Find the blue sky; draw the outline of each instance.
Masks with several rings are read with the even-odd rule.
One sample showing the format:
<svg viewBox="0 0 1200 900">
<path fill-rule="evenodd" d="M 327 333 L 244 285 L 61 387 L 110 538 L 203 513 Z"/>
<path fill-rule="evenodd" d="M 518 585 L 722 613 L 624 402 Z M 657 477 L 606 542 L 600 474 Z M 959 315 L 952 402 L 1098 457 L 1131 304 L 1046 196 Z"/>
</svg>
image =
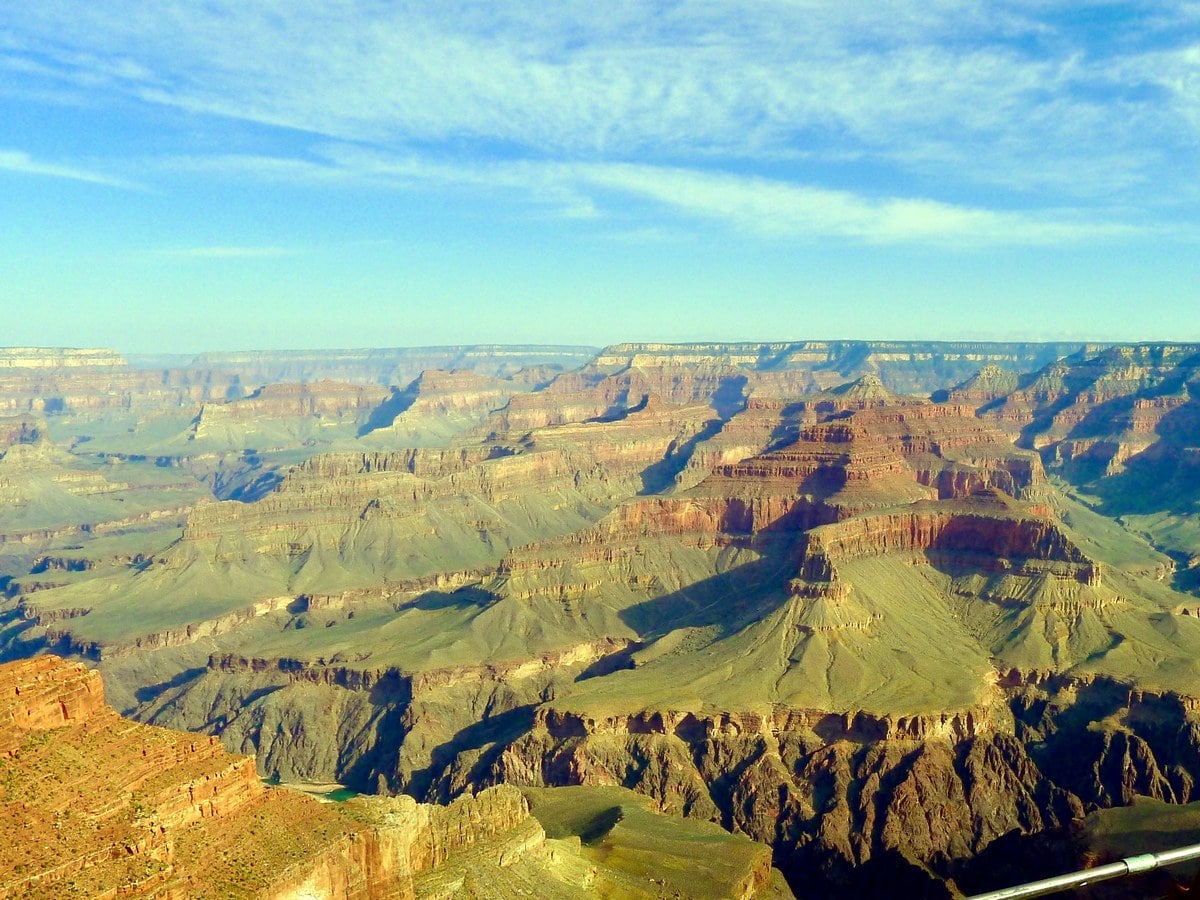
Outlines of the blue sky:
<svg viewBox="0 0 1200 900">
<path fill-rule="evenodd" d="M 723 2 L 338 2 L 42 1 L 8 6 L 0 22 L 0 344 L 106 345 L 132 352 L 504 342 L 606 343 L 627 340 L 858 338 L 1200 340 L 1200 3 L 727 0 Z"/>
</svg>

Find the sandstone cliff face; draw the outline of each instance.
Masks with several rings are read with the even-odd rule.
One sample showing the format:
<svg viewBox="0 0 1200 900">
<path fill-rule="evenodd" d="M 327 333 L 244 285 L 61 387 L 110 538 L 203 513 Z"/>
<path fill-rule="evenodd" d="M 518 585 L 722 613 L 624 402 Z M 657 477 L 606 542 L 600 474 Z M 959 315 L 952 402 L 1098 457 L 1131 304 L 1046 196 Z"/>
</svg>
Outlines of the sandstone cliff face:
<svg viewBox="0 0 1200 900">
<path fill-rule="evenodd" d="M 40 579 L 36 598 L 27 593 L 19 610 L 25 620 L 47 630 L 28 633 L 67 651 L 106 662 L 151 650 L 179 648 L 278 623 L 279 628 L 313 608 L 340 609 L 351 619 L 362 600 L 385 606 L 396 593 L 459 587 L 494 573 L 503 556 L 514 547 L 578 530 L 604 515 L 618 499 L 668 480 L 684 447 L 714 419 L 711 407 L 671 407 L 656 401 L 614 420 L 537 429 L 513 444 L 501 439 L 453 447 L 323 453 L 283 471 L 275 488 L 256 501 L 203 503 L 190 513 L 180 542 L 139 562 L 129 578 L 129 591 L 103 593 L 101 603 L 84 585 Z M 176 588 L 182 580 L 193 585 L 187 602 Z M 209 577 L 212 565 L 226 573 L 219 580 Z"/>
<path fill-rule="evenodd" d="M 206 674 L 177 695 L 168 694 L 139 712 L 147 721 L 170 727 L 205 727 L 218 731 L 228 747 L 244 752 L 256 752 L 261 774 L 289 781 L 343 781 L 363 790 L 374 790 L 382 784 L 419 793 L 427 788 L 433 754 L 444 754 L 460 732 L 485 729 L 489 720 L 521 719 L 521 709 L 543 701 L 588 668 L 627 649 L 629 641 L 606 638 L 509 661 L 424 668 L 409 672 L 396 667 L 372 668 L 352 659 L 247 658 L 230 655 L 209 658 Z"/>
<path fill-rule="evenodd" d="M 710 819 L 772 845 L 785 871 L 819 895 L 840 896 L 875 868 L 903 874 L 906 862 L 947 876 L 954 861 L 969 858 L 1008 832 L 1031 834 L 1065 825 L 1088 810 L 1131 801 L 1135 794 L 1184 803 L 1196 793 L 1188 772 L 1200 760 L 1196 726 L 1181 700 L 1168 694 L 1133 693 L 1107 681 L 1055 682 L 1057 706 L 1047 706 L 1037 676 L 1013 673 L 999 705 L 956 716 L 912 717 L 905 720 L 778 709 L 771 714 L 711 715 L 661 712 L 602 719 L 542 709 L 528 733 L 506 745 L 483 774 L 451 764 L 446 774 L 450 784 L 618 784 L 646 793 L 667 808 Z M 1110 715 L 1121 725 L 1088 729 L 1079 716 Z"/>
<path fill-rule="evenodd" d="M 151 417 L 176 415 L 181 408 L 196 411 L 203 402 L 217 404 L 206 412 L 214 418 L 223 414 L 217 411 L 227 400 L 241 398 L 263 387 L 268 391 L 249 406 L 223 411 L 235 416 L 258 407 L 273 414 L 304 408 L 305 403 L 285 399 L 283 393 L 304 394 L 303 388 L 287 387 L 277 390 L 269 386 L 303 382 L 339 382 L 359 386 L 364 398 L 388 394 L 381 386 L 407 384 L 426 370 L 453 369 L 476 371 L 485 376 L 508 377 L 521 384 L 530 383 L 520 372 L 528 367 L 546 367 L 545 371 L 532 373 L 533 383 L 546 380 L 546 373 L 577 368 L 592 357 L 592 347 L 474 346 L 387 350 L 204 354 L 185 363 L 171 359 L 164 368 L 158 360 L 134 360 L 134 366 L 112 350 L 66 350 L 0 347 L 0 412 L 38 412 L 58 416 L 135 411 Z M 346 407 L 349 398 L 345 389 L 334 389 L 343 400 L 309 401 L 315 410 L 332 405 Z"/>
<path fill-rule="evenodd" d="M 934 393 L 932 399 L 940 403 L 966 404 L 976 409 L 980 409 L 1003 399 L 1018 389 L 1021 380 L 1018 373 L 993 364 L 982 366 L 979 371 L 963 382 L 950 388 Z"/>
<path fill-rule="evenodd" d="M 424 372 L 406 388 L 409 404 L 391 424 L 399 427 L 406 420 L 414 420 L 424 416 L 468 415 L 481 418 L 490 412 L 503 406 L 517 391 L 518 384 L 486 376 L 467 370 L 433 370 Z"/>
<path fill-rule="evenodd" d="M 368 444 L 380 446 L 444 446 L 480 428 L 493 411 L 503 408 L 514 396 L 522 394 L 552 378 L 555 373 L 539 370 L 516 373 L 503 380 L 467 370 L 426 370 L 403 389 L 394 389 L 389 397 L 371 412 L 359 432 Z"/>
<path fill-rule="evenodd" d="M 1038 448 L 1048 447 L 1068 437 L 1093 437 L 1129 433 L 1136 435 L 1152 434 L 1158 420 L 1186 398 L 1180 395 L 1181 389 L 1196 376 L 1200 347 L 1192 345 L 1134 345 L 1113 347 L 1095 354 L 1081 354 L 1052 364 L 984 404 L 983 413 L 1011 434 L 1020 434 L 1025 445 Z"/>
<path fill-rule="evenodd" d="M 974 417 L 969 407 L 903 400 L 885 391 L 876 379 L 864 379 L 840 391 L 790 403 L 752 400 L 691 458 L 712 465 L 709 475 L 691 487 L 671 495 L 642 498 L 623 505 L 593 533 L 611 539 L 622 533 L 751 535 L 768 531 L 801 531 L 870 510 L 925 499 L 957 499 L 996 489 L 1015 497 L 1032 496 L 1044 479 L 1040 463 L 1034 455 L 1015 449 L 1004 435 Z M 772 440 L 781 446 L 763 451 Z"/>
<path fill-rule="evenodd" d="M 510 862 L 538 849 L 545 840 L 519 791 L 505 787 L 461 798 L 449 807 L 430 807 L 406 798 L 361 800 L 342 810 L 284 790 L 265 788 L 256 774 L 253 758 L 228 755 L 217 740 L 127 723 L 104 705 L 99 675 L 82 667 L 43 657 L 0 666 L 0 758 L 5 768 L 0 825 L 0 892 L 28 897 L 101 896 L 211 897 L 227 895 L 274 897 L 322 896 L 352 898 L 416 897 L 419 873 L 441 866 L 466 848 L 485 845 L 498 862 L 505 855 Z"/>
<path fill-rule="evenodd" d="M 10 347 L 0 349 L 0 369 L 62 369 L 104 367 L 118 367 L 127 365 L 125 359 L 113 350 L 107 349 L 29 348 Z"/>
<path fill-rule="evenodd" d="M 44 413 L 52 415 L 127 410 L 135 407 L 143 409 L 167 409 L 225 397 L 237 384 L 236 377 L 214 378 L 211 373 L 176 371 L 164 375 L 163 371 L 145 371 L 129 367 L 124 359 L 111 351 L 52 351 L 3 349 L 0 355 L 0 411 Z"/>
<path fill-rule="evenodd" d="M 195 369 L 237 373 L 243 382 L 258 384 L 328 379 L 358 383 L 404 385 L 428 370 L 471 370 L 486 376 L 507 377 L 532 367 L 547 367 L 556 371 L 573 369 L 587 362 L 595 354 L 595 348 L 578 346 L 538 345 L 483 345 L 302 351 L 262 351 L 205 353 L 192 360 L 190 366 Z"/>
<path fill-rule="evenodd" d="M 646 421 L 632 418 L 597 429 L 601 434 L 554 428 L 536 435 L 530 443 L 517 447 L 499 443 L 461 449 L 425 449 L 379 452 L 322 454 L 285 472 L 278 489 L 253 504 L 225 503 L 207 505 L 197 511 L 189 522 L 186 539 L 211 538 L 227 527 L 245 533 L 261 529 L 267 533 L 291 525 L 296 532 L 312 525 L 310 515 L 332 522 L 382 515 L 407 515 L 421 511 L 423 504 L 441 498 L 481 497 L 493 505 L 521 497 L 524 492 L 631 475 L 652 461 L 660 460 L 676 436 L 675 428 L 688 428 L 691 418 Z M 618 439 L 629 431 L 637 442 L 630 444 Z"/>
<path fill-rule="evenodd" d="M 171 835 L 200 821 L 232 816 L 263 794 L 251 759 L 228 755 L 216 739 L 156 731 L 125 723 L 104 704 L 100 676 L 78 665 L 44 657 L 0 666 L 0 753 L 6 763 L 3 827 L 8 834 L 3 842 L 0 889 L 26 896 L 95 896 L 126 886 L 140 893 L 164 889 L 171 880 Z"/>
<path fill-rule="evenodd" d="M 1050 519 L 1043 516 L 1031 515 L 995 496 L 977 495 L 971 503 L 945 504 L 917 504 L 909 510 L 856 517 L 812 529 L 805 534 L 800 576 L 811 581 L 833 580 L 838 561 L 893 552 L 958 554 L 969 565 L 987 567 L 990 561 L 1006 569 L 1025 563 L 1047 563 L 1047 568 L 1088 583 L 1099 583 L 1100 565 L 1083 554 Z"/>
<path fill-rule="evenodd" d="M 1054 519 L 1040 459 L 975 410 L 1001 401 L 1010 377 L 994 370 L 936 403 L 893 395 L 885 385 L 923 349 L 875 346 L 854 359 L 827 348 L 781 345 L 747 353 L 726 347 L 693 369 L 673 358 L 684 348 L 637 348 L 633 358 L 562 377 L 548 391 L 517 393 L 477 432 L 450 447 L 396 450 L 390 425 L 406 416 L 475 417 L 503 396 L 477 376 L 428 372 L 412 402 L 353 452 L 324 453 L 282 472 L 277 488 L 254 503 L 206 503 L 191 516 L 182 542 L 139 560 L 137 574 L 111 592 L 71 591 L 68 556 L 45 552 L 44 589 L 23 596 L 15 625 L 127 674 L 151 697 L 138 713 L 159 722 L 220 733 L 228 748 L 259 751 L 259 771 L 291 778 L 341 777 L 355 785 L 447 799 L 493 783 L 630 785 L 665 806 L 754 835 L 788 859 L 797 880 L 814 871 L 845 892 L 853 870 L 947 872 L 1009 830 L 1031 834 L 1142 792 L 1176 802 L 1195 796 L 1194 700 L 1129 692 L 1086 673 L 1138 666 L 1186 683 L 1198 633 L 1164 584 L 1150 590 L 1106 557 L 1108 536 L 1086 543 Z M 262 889 L 367 896 L 413 860 L 362 825 L 329 825 L 332 842 L 314 840 Z M 134 791 L 168 823 L 177 862 L 197 824 L 228 821 L 249 777 L 244 763 L 219 769 L 214 743 L 198 742 L 187 798 L 149 777 Z M 1133 395 L 1129 407 L 1079 408 L 1060 449 L 1064 459 L 1103 455 L 1106 437 L 1089 423 L 1120 421 L 1122 449 L 1186 423 L 1192 404 L 1185 385 L 1175 394 Z M 319 413 L 312 387 L 271 391 L 216 407 Z M 770 394 L 842 379 L 830 362 L 879 373 L 804 399 Z M 327 415 L 352 416 L 352 398 L 379 389 L 329 389 Z M 15 427 L 14 459 L 37 448 Z M 1043 383 L 1046 412 L 1069 396 Z M 133 853 L 163 880 L 167 861 Z M 519 823 L 517 845 L 545 839 Z M 642 694 L 657 670 L 678 675 Z M 1050 379 L 1074 386 L 1070 365 Z M 85 495 L 86 478 L 62 484 Z"/>
<path fill-rule="evenodd" d="M 105 706 L 98 676 L 78 665 L 46 657 L 0 667 L 0 894 L 27 897 L 308 898 L 363 900 L 454 896 L 505 897 L 520 894 L 571 898 L 622 890 L 622 872 L 580 853 L 580 841 L 550 841 L 520 791 L 508 785 L 461 796 L 445 807 L 419 803 L 409 797 L 359 797 L 342 804 L 324 804 L 294 791 L 264 786 L 255 773 L 253 759 L 225 753 L 217 740 L 129 723 Z M 747 840 L 723 871 L 737 897 L 774 896 L 769 851 L 750 851 Z M 720 842 L 681 825 L 684 841 L 703 841 L 716 852 L 735 842 L 726 835 Z"/>
<path fill-rule="evenodd" d="M 1020 380 L 1013 390 L 980 406 L 980 415 L 1012 435 L 1020 445 L 1039 451 L 1046 468 L 1075 485 L 1104 514 L 1111 517 L 1146 516 L 1137 527 L 1148 532 L 1157 547 L 1183 562 L 1194 552 L 1186 525 L 1179 529 L 1179 517 L 1194 513 L 1200 457 L 1200 345 L 1147 344 L 1111 347 L 1103 351 L 1072 356 Z M 1176 576 L 1175 583 L 1192 590 L 1196 584 L 1186 576 Z"/>
<path fill-rule="evenodd" d="M 229 502 L 199 506 L 188 520 L 184 541 L 214 540 L 229 533 L 253 536 L 261 541 L 260 552 L 290 553 L 290 545 L 315 525 L 350 527 L 357 521 L 373 518 L 401 518 L 422 513 L 428 503 L 444 498 L 480 496 L 492 504 L 502 503 L 532 484 L 574 483 L 576 471 L 566 454 L 556 451 L 523 454 L 485 453 L 458 454 L 440 451 L 418 451 L 397 453 L 337 454 L 319 457 L 286 473 L 277 490 L 251 505 Z"/>
<path fill-rule="evenodd" d="M 0 732 L 4 739 L 0 752 L 11 754 L 27 733 L 44 731 L 70 723 L 86 720 L 104 708 L 103 686 L 99 674 L 78 665 L 67 667 L 52 657 L 42 657 L 0 670 L 0 696 L 4 697 L 3 717 L 0 721 Z"/>
<path fill-rule="evenodd" d="M 720 361 L 686 365 L 663 364 L 646 366 L 630 365 L 614 371 L 603 365 L 588 365 L 577 371 L 561 374 L 540 391 L 515 396 L 479 430 L 482 435 L 508 435 L 512 440 L 529 431 L 557 426 L 617 420 L 644 410 L 650 403 L 665 408 L 709 407 L 706 417 L 727 417 L 743 406 L 749 377 L 743 371 Z"/>
<path fill-rule="evenodd" d="M 388 395 L 387 389 L 377 386 L 365 386 L 326 381 L 300 384 L 272 384 L 263 386 L 247 397 L 221 403 L 205 403 L 201 408 L 192 434 L 198 439 L 203 438 L 213 429 L 232 422 L 250 422 L 260 419 L 317 418 L 321 419 L 358 418 L 381 403 Z"/>
<path fill-rule="evenodd" d="M 1073 343 L 1043 344 L 970 342 L 804 341 L 759 343 L 621 344 L 608 347 L 599 353 L 592 364 L 599 369 L 612 372 L 629 366 L 647 367 L 720 364 L 735 367 L 744 372 L 770 376 L 780 372 L 808 372 L 825 387 L 866 374 L 878 375 L 892 390 L 927 393 L 967 377 L 987 364 L 996 364 L 1015 371 L 1029 371 L 1076 352 L 1100 349 Z"/>
</svg>

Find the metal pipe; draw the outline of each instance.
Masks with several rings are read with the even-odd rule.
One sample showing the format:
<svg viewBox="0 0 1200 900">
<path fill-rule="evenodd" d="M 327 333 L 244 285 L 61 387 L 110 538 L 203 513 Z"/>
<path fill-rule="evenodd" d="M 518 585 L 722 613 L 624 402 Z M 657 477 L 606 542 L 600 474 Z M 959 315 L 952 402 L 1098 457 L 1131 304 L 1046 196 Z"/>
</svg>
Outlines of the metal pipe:
<svg viewBox="0 0 1200 900">
<path fill-rule="evenodd" d="M 1151 853 L 1130 857 L 1114 863 L 1011 887 L 965 898 L 965 900 L 1016 900 L 1020 898 L 1036 897 L 1097 882 L 1147 871 L 1163 866 L 1192 859 L 1200 858 L 1200 843 L 1157 853 Z"/>
</svg>

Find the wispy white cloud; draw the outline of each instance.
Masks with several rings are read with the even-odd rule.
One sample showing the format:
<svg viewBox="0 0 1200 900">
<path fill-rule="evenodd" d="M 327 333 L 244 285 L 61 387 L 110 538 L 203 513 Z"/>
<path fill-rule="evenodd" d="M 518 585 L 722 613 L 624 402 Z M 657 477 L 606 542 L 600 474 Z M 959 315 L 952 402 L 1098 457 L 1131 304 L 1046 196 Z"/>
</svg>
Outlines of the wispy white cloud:
<svg viewBox="0 0 1200 900">
<path fill-rule="evenodd" d="M 738 174 L 642 164 L 533 162 L 473 163 L 435 163 L 413 155 L 394 157 L 360 148 L 339 145 L 323 147 L 324 162 L 228 156 L 210 162 L 211 170 L 233 175 L 281 177 L 309 183 L 373 184 L 380 188 L 414 188 L 515 193 L 523 199 L 551 208 L 562 218 L 598 218 L 613 207 L 613 195 L 651 201 L 670 213 L 722 223 L 738 230 L 766 237 L 835 237 L 878 243 L 932 243 L 957 246 L 1046 244 L 1110 238 L 1134 232 L 1134 227 L 1069 210 L 1034 213 L 991 210 L 918 198 L 881 197 Z"/>
<path fill-rule="evenodd" d="M 0 150 L 0 170 L 9 171 L 29 175 L 59 178 L 130 190 L 139 190 L 140 186 L 127 180 L 74 166 L 38 161 L 26 152 L 10 149 Z"/>
<path fill-rule="evenodd" d="M 1176 196 L 1191 174 L 1170 166 L 1170 155 L 1200 140 L 1200 94 L 1195 62 L 1174 36 L 1200 28 L 1200 10 L 1185 2 L 1123 3 L 1119 38 L 1089 36 L 1076 1 L 881 0 L 868 4 L 790 0 L 693 0 L 681 3 L 615 2 L 390 4 L 377 0 L 339 0 L 293 7 L 245 1 L 134 0 L 120 6 L 42 1 L 9 11 L 9 38 L 0 44 L 0 61 L 42 90 L 50 81 L 160 105 L 306 133 L 305 142 L 334 141 L 324 157 L 216 156 L 192 159 L 193 170 L 257 172 L 259 178 L 332 184 L 351 179 L 518 189 L 586 217 L 596 215 L 595 188 L 621 190 L 694 215 L 718 217 L 760 230 L 877 240 L 928 239 L 961 231 L 992 240 L 1055 240 L 1109 233 L 1113 197 L 1142 216 Z"/>
<path fill-rule="evenodd" d="M 1113 223 L 1099 223 L 1075 216 L 1002 212 L 923 199 L 868 197 L 851 192 L 785 183 L 768 179 L 636 165 L 599 165 L 578 168 L 579 178 L 600 186 L 640 195 L 691 214 L 727 222 L 744 230 L 768 236 L 823 236 L 852 238 L 877 243 L 931 243 L 962 246 L 985 244 L 1042 244 L 1067 242 L 1128 234 L 1130 227 Z"/>
<path fill-rule="evenodd" d="M 1051 18 L 1075 3 L 882 2 L 858 5 L 809 2 L 755 2 L 494 4 L 462 3 L 404 6 L 350 0 L 287 10 L 250 2 L 125 4 L 120 11 L 96 3 L 70 13 L 49 0 L 15 12 L 16 26 L 43 37 L 43 55 L 53 58 L 63 77 L 104 78 L 116 89 L 155 102 L 359 141 L 493 139 L 541 152 L 608 155 L 694 153 L 772 154 L 852 146 L 883 156 L 950 135 L 969 164 L 975 138 L 991 140 L 1002 135 L 1032 158 L 1085 134 L 1096 125 L 1094 104 L 1076 99 L 1071 88 L 1111 82 L 1110 59 L 1089 61 L 1084 47 Z M 1049 128 L 1028 129 L 1029 116 L 1050 105 L 1056 109 Z M 1126 132 L 1121 114 L 1105 116 L 1109 139 Z M 1037 53 L 1022 49 L 1021 41 L 1041 41 Z M 73 42 L 90 50 L 63 50 Z"/>
</svg>

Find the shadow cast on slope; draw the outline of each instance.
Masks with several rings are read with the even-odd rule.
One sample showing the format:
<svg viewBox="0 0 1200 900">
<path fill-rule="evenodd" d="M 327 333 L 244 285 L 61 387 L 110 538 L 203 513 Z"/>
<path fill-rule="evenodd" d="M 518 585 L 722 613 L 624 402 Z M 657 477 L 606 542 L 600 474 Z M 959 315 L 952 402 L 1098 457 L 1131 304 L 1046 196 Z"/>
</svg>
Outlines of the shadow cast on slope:
<svg viewBox="0 0 1200 900">
<path fill-rule="evenodd" d="M 713 394 L 710 403 L 720 419 L 726 421 L 746 407 L 746 387 L 749 379 L 744 375 L 728 376 L 722 379 L 718 388 Z"/>
<path fill-rule="evenodd" d="M 1092 487 L 1103 503 L 1099 512 L 1112 517 L 1128 514 L 1146 514 L 1165 512 L 1179 515 L 1194 514 L 1200 499 L 1200 400 L 1193 399 L 1164 416 L 1155 430 L 1160 436 L 1159 441 L 1127 461 L 1123 472 L 1100 478 Z"/>
<path fill-rule="evenodd" d="M 466 586 L 450 592 L 430 591 L 423 594 L 397 608 L 413 608 L 424 611 L 436 611 L 453 608 L 484 608 L 495 602 L 497 598 L 494 594 L 478 587 Z"/>
<path fill-rule="evenodd" d="M 720 432 L 726 420 L 718 418 L 708 421 L 702 430 L 676 447 L 673 443 L 663 458 L 644 469 L 640 474 L 642 488 L 638 491 L 638 495 L 649 495 L 663 492 L 674 485 L 676 477 L 683 471 L 699 444 L 707 441 Z"/>
<path fill-rule="evenodd" d="M 797 575 L 800 550 L 796 534 L 758 535 L 754 542 L 758 558 L 672 592 L 643 601 L 620 611 L 618 617 L 648 643 L 674 630 L 684 628 L 717 628 L 717 638 L 729 635 L 778 606 L 785 594 L 788 581 Z"/>
<path fill-rule="evenodd" d="M 461 755 L 476 751 L 478 755 L 465 778 L 458 779 L 478 789 L 492 782 L 488 775 L 498 757 L 508 745 L 531 730 L 534 724 L 536 704 L 525 704 L 495 715 L 487 716 L 463 728 L 447 741 L 435 748 L 431 754 L 429 767 L 413 771 L 406 784 L 400 786 L 406 794 L 427 802 L 449 803 L 454 793 L 450 783 L 456 760 Z"/>
<path fill-rule="evenodd" d="M 358 436 L 362 437 L 373 431 L 391 426 L 396 417 L 411 407 L 417 398 L 419 378 L 402 390 L 392 386 L 390 396 L 372 410 L 367 420 L 358 430 Z"/>
<path fill-rule="evenodd" d="M 193 681 L 205 674 L 209 670 L 204 666 L 184 669 L 168 680 L 155 684 L 142 687 L 136 690 L 134 694 L 135 700 L 140 704 L 152 702 L 169 690 L 180 687 Z"/>
<path fill-rule="evenodd" d="M 619 671 L 635 668 L 633 656 L 639 651 L 645 648 L 646 644 L 639 641 L 634 641 L 621 650 L 604 656 L 585 668 L 574 680 L 580 682 L 593 678 L 600 677 Z"/>
<path fill-rule="evenodd" d="M 375 712 L 359 734 L 371 734 L 371 745 L 362 753 L 352 741 L 340 747 L 337 765 L 339 780 L 347 787 L 359 793 L 387 793 L 392 773 L 396 771 L 399 752 L 408 731 L 407 718 L 412 699 L 412 685 L 409 679 L 396 670 L 389 670 L 373 684 L 368 693 L 368 699 Z"/>
</svg>

